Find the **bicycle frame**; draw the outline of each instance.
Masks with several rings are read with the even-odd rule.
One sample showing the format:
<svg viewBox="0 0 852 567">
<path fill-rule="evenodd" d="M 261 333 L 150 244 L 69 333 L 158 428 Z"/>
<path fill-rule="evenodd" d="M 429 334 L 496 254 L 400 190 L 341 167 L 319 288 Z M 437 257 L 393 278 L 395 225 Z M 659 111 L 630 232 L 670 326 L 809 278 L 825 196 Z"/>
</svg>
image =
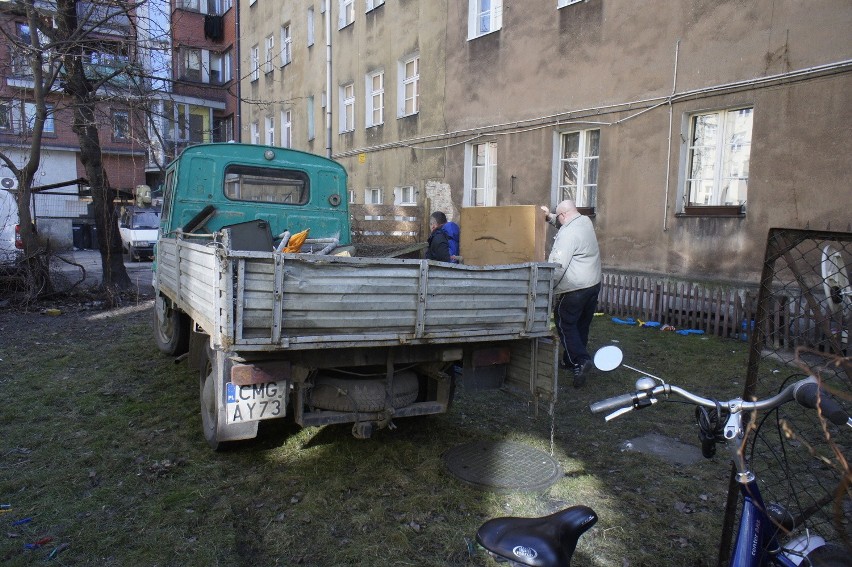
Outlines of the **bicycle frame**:
<svg viewBox="0 0 852 567">
<path fill-rule="evenodd" d="M 793 546 L 797 555 L 789 555 L 780 545 L 776 535 L 780 529 L 769 517 L 754 474 L 749 468 L 744 456 L 744 451 L 746 440 L 743 429 L 741 408 L 733 408 L 725 427 L 725 435 L 730 441 L 729 446 L 737 472 L 736 477 L 743 501 L 738 529 L 728 567 L 798 567 L 802 560 L 797 553 L 806 553 L 812 542 L 818 544 L 823 540 L 815 536 L 811 542 L 809 537 Z"/>
</svg>

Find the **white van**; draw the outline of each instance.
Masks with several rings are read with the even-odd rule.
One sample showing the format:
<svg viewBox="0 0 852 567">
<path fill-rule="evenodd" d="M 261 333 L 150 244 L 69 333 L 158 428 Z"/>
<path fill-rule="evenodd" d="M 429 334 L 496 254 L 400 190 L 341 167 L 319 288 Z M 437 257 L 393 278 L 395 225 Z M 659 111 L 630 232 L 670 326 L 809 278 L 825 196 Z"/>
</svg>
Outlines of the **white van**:
<svg viewBox="0 0 852 567">
<path fill-rule="evenodd" d="M 125 259 L 131 261 L 139 260 L 143 257 L 153 258 L 153 249 L 156 242 L 160 219 L 160 209 L 129 206 L 123 209 L 119 218 L 119 228 Z"/>
<path fill-rule="evenodd" d="M 17 203 L 14 194 L 6 190 L 0 189 L 0 266 L 13 264 L 22 257 L 23 248 L 19 232 L 19 216 Z"/>
</svg>

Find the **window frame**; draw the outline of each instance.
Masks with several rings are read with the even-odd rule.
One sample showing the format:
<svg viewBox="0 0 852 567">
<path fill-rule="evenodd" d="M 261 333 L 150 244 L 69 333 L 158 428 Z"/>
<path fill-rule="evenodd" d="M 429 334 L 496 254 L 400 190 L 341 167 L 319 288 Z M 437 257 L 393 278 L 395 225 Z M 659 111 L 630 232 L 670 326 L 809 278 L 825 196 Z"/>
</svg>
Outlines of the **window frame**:
<svg viewBox="0 0 852 567">
<path fill-rule="evenodd" d="M 265 76 L 272 73 L 274 69 L 274 65 L 273 63 L 275 50 L 274 43 L 274 34 L 269 34 L 265 39 L 265 44 L 264 63 L 263 67 Z"/>
<path fill-rule="evenodd" d="M 468 40 L 474 39 L 499 31 L 502 27 L 502 0 L 469 0 L 468 13 Z M 487 18 L 488 26 L 487 30 L 482 29 L 483 18 Z M 487 2 L 489 7 L 483 9 L 483 4 Z"/>
<path fill-rule="evenodd" d="M 281 111 L 281 147 L 287 148 L 291 148 L 293 139 L 292 132 L 292 109 L 286 109 Z"/>
<path fill-rule="evenodd" d="M 264 136 L 265 144 L 271 146 L 275 146 L 275 123 L 274 116 L 266 116 L 264 120 Z"/>
<path fill-rule="evenodd" d="M 251 143 L 255 145 L 260 145 L 260 133 L 259 124 L 256 120 L 250 124 L 250 129 Z"/>
<path fill-rule="evenodd" d="M 383 191 L 381 187 L 366 187 L 364 191 L 364 205 L 380 205 L 384 204 L 384 198 Z M 378 201 L 374 201 L 374 196 L 378 196 Z"/>
<path fill-rule="evenodd" d="M 313 6 L 309 6 L 307 10 L 306 20 L 307 40 L 307 46 L 312 47 L 315 42 L 315 11 Z M 324 2 L 326 0 L 320 0 Z"/>
<path fill-rule="evenodd" d="M 570 5 L 577 4 L 587 0 L 557 0 L 557 9 L 559 9 Z"/>
<path fill-rule="evenodd" d="M 289 23 L 281 26 L 280 31 L 281 46 L 280 51 L 280 67 L 284 67 L 292 62 L 292 40 L 291 27 Z"/>
<path fill-rule="evenodd" d="M 469 143 L 465 145 L 464 188 L 464 200 L 465 206 L 497 206 L 497 155 L 498 147 L 496 141 L 490 140 L 477 143 Z M 476 171 L 479 167 L 483 169 L 484 186 L 475 188 Z M 477 164 L 478 150 L 481 146 L 485 150 L 484 163 Z M 477 201 L 477 196 L 480 191 L 484 194 L 480 205 Z"/>
<path fill-rule="evenodd" d="M 340 85 L 339 90 L 340 110 L 339 127 L 339 133 L 343 134 L 354 131 L 355 127 L 355 105 L 356 101 L 355 90 L 355 85 L 353 81 L 345 84 Z"/>
<path fill-rule="evenodd" d="M 398 72 L 399 77 L 398 86 L 398 118 L 402 118 L 419 114 L 419 106 L 420 76 L 419 72 L 420 62 L 419 52 L 408 56 L 400 61 Z M 408 76 L 408 67 L 409 63 L 414 63 L 414 71 L 412 75 Z M 407 89 L 409 85 L 413 85 L 413 95 L 409 97 Z M 412 110 L 408 111 L 408 101 L 412 100 Z"/>
<path fill-rule="evenodd" d="M 307 140 L 310 142 L 314 140 L 316 135 L 315 120 L 314 95 L 307 96 L 306 105 Z"/>
<path fill-rule="evenodd" d="M 231 50 L 221 52 L 209 51 L 209 65 L 208 82 L 211 84 L 221 85 L 231 81 L 231 63 L 230 58 Z M 218 80 L 213 79 L 214 70 L 220 75 Z"/>
<path fill-rule="evenodd" d="M 553 184 L 553 201 L 557 203 L 569 198 L 574 201 L 578 209 L 587 214 L 592 214 L 596 210 L 599 181 L 601 136 L 601 128 L 577 129 L 557 131 L 554 145 Z M 576 162 L 575 177 L 576 182 L 573 196 L 567 193 L 569 184 L 564 183 L 564 167 L 567 162 Z M 568 136 L 577 136 L 577 157 L 565 158 L 565 142 Z M 591 155 L 592 135 L 596 135 L 597 154 Z M 593 183 L 588 179 L 594 177 Z"/>
<path fill-rule="evenodd" d="M 253 82 L 259 80 L 260 72 L 260 58 L 259 45 L 255 43 L 250 49 L 250 81 Z"/>
<path fill-rule="evenodd" d="M 365 13 L 368 13 L 385 4 L 385 0 L 366 0 Z"/>
<path fill-rule="evenodd" d="M 112 141 L 125 143 L 131 141 L 131 125 L 130 121 L 131 119 L 129 110 L 124 109 L 115 109 L 111 111 L 112 125 Z M 124 130 L 125 128 L 125 134 L 121 136 L 119 121 L 116 119 L 121 115 L 123 115 L 125 119 Z"/>
<path fill-rule="evenodd" d="M 367 93 L 365 97 L 365 128 L 370 128 L 384 124 L 384 95 L 385 91 L 384 70 L 380 69 L 366 74 L 365 81 L 365 92 Z M 375 89 L 374 82 L 375 77 L 379 79 L 380 84 L 378 89 Z M 378 118 L 375 116 L 378 112 Z"/>
<path fill-rule="evenodd" d="M 338 17 L 338 30 L 341 30 L 353 24 L 354 24 L 355 7 L 354 0 L 338 0 L 338 6 L 339 10 Z"/>
<path fill-rule="evenodd" d="M 751 151 L 754 128 L 754 104 L 745 104 L 710 110 L 702 110 L 685 114 L 683 122 L 681 160 L 678 191 L 680 206 L 679 215 L 688 216 L 744 216 L 747 208 L 748 198 L 748 183 L 750 171 Z M 714 115 L 718 118 L 713 143 L 712 185 L 710 203 L 699 203 L 693 200 L 693 183 L 697 180 L 709 178 L 697 178 L 692 176 L 695 153 L 695 148 L 699 147 L 695 139 L 696 125 L 699 118 Z M 729 125 L 728 119 L 731 115 L 747 110 L 749 114 L 748 135 L 747 142 L 738 145 L 748 145 L 748 154 L 744 162 L 746 174 L 737 176 L 724 174 L 731 170 L 729 145 Z M 723 187 L 724 180 L 737 179 L 744 184 L 745 197 L 738 203 L 721 203 L 718 199 L 724 194 Z"/>
<path fill-rule="evenodd" d="M 413 185 L 405 185 L 403 186 L 398 186 L 394 188 L 394 195 L 395 205 L 400 206 L 417 206 L 417 191 Z M 406 193 L 410 193 L 408 200 Z"/>
</svg>

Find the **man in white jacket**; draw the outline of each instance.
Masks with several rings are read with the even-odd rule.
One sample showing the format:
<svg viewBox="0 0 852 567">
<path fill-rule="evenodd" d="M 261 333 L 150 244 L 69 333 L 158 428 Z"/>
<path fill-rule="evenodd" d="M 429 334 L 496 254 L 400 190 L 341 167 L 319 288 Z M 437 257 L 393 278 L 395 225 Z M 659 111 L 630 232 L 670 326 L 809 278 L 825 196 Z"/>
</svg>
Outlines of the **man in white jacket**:
<svg viewBox="0 0 852 567">
<path fill-rule="evenodd" d="M 587 349 L 589 330 L 597 305 L 601 279 L 601 264 L 599 248 L 593 225 L 590 219 L 578 212 L 573 201 L 566 199 L 557 205 L 555 213 L 550 213 L 549 208 L 542 206 L 550 222 L 559 227 L 548 261 L 563 266 L 555 273 L 554 293 L 556 297 L 554 318 L 564 352 L 562 364 L 574 372 L 574 387 L 581 387 L 585 382 L 586 375 L 593 365 Z"/>
</svg>

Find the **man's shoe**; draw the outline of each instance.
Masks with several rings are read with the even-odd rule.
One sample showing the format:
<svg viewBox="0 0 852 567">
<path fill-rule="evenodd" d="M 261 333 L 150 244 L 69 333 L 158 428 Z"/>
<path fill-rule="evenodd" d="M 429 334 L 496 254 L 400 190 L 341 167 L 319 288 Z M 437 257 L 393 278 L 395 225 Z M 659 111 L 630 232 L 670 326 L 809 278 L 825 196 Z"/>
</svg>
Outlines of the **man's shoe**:
<svg viewBox="0 0 852 567">
<path fill-rule="evenodd" d="M 592 361 L 590 360 L 586 360 L 581 364 L 574 367 L 573 372 L 574 374 L 573 385 L 576 389 L 585 385 L 586 379 L 586 375 L 593 366 Z"/>
</svg>

